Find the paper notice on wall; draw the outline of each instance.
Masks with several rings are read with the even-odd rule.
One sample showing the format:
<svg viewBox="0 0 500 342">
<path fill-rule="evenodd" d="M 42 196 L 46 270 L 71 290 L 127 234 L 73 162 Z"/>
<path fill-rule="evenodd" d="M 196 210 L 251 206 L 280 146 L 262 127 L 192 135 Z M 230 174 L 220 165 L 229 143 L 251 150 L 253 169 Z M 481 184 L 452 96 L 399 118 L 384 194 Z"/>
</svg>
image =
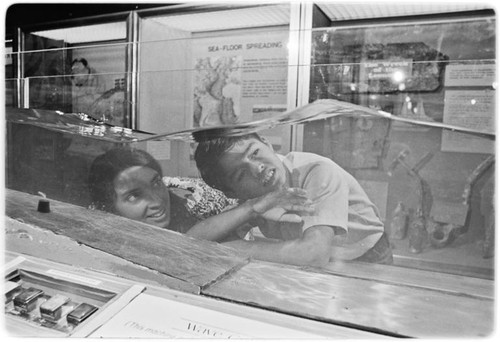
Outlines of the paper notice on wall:
<svg viewBox="0 0 500 342">
<path fill-rule="evenodd" d="M 491 90 L 445 90 L 445 104 L 444 108 L 443 123 L 473 129 L 482 132 L 495 133 L 495 91 Z M 459 133 L 447 130 L 443 130 L 442 137 L 442 150 L 452 152 L 491 153 L 494 151 L 494 141 L 464 133 Z"/>
<path fill-rule="evenodd" d="M 199 38 L 193 46 L 193 127 L 202 127 L 246 122 L 253 120 L 254 108 L 255 104 L 264 105 L 277 105 L 286 106 L 287 98 L 288 52 L 288 31 L 269 32 L 221 37 Z"/>
<path fill-rule="evenodd" d="M 496 80 L 496 64 L 457 64 L 453 64 L 446 66 L 445 79 L 445 86 L 449 87 L 454 86 L 486 86 L 491 87 Z"/>
<path fill-rule="evenodd" d="M 146 294 L 141 294 L 117 314 L 92 334 L 91 338 L 162 338 L 166 339 L 179 338 L 207 338 L 226 339 L 235 338 L 239 339 L 246 338 L 278 338 L 299 339 L 303 338 L 314 339 L 320 338 L 321 336 L 308 333 L 300 329 L 292 329 L 270 324 L 260 321 L 229 314 L 181 302 L 153 296 Z"/>
</svg>

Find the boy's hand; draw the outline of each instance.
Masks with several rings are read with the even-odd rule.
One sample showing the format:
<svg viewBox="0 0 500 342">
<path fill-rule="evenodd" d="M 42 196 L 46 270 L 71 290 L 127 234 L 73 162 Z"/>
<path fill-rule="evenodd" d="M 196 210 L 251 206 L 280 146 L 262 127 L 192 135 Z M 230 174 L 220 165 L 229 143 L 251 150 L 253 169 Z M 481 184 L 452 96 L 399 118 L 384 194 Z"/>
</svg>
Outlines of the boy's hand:
<svg viewBox="0 0 500 342">
<path fill-rule="evenodd" d="M 307 198 L 307 193 L 305 190 L 298 188 L 288 188 L 274 191 L 261 197 L 250 200 L 251 202 L 252 210 L 259 216 L 265 219 L 279 222 L 298 223 L 302 222 L 302 219 L 299 213 L 313 213 L 314 211 L 311 200 Z"/>
</svg>

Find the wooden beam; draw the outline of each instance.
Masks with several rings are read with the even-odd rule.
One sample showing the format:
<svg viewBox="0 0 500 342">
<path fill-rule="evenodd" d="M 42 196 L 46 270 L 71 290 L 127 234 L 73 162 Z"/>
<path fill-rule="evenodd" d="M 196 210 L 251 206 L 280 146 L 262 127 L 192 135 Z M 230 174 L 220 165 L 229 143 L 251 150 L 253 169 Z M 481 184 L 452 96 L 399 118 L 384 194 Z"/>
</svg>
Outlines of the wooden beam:
<svg viewBox="0 0 500 342">
<path fill-rule="evenodd" d="M 6 215 L 10 218 L 34 225 L 71 238 L 80 243 L 96 249 L 100 250 L 181 280 L 201 287 L 209 284 L 247 263 L 248 258 L 231 248 L 212 242 L 199 240 L 171 231 L 96 210 L 91 210 L 81 207 L 50 199 L 51 213 L 41 213 L 37 211 L 38 202 L 41 197 L 6 189 Z"/>
<path fill-rule="evenodd" d="M 153 284 L 185 292 L 199 294 L 200 287 L 131 262 L 124 259 L 79 243 L 68 237 L 28 224 L 6 217 L 5 222 L 5 232 L 6 260 L 21 255 L 34 257 L 71 266 L 107 274 L 111 274 L 141 283 Z"/>
</svg>

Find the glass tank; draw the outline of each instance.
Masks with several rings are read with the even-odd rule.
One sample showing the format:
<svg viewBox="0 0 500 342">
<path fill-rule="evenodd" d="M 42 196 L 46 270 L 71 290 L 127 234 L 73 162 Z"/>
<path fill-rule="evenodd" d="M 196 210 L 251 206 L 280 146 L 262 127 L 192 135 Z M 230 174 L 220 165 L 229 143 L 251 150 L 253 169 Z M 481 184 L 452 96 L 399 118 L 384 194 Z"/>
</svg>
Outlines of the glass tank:
<svg viewBox="0 0 500 342">
<path fill-rule="evenodd" d="M 6 87 L 7 120 L 6 187 L 93 209 L 87 182 L 91 165 L 98 156 L 117 146 L 132 146 L 147 151 L 160 163 L 164 176 L 196 179 L 200 176 L 192 157 L 196 144 L 192 134 L 223 126 L 237 132 L 258 132 L 267 138 L 277 153 L 284 154 L 293 151 L 311 152 L 329 158 L 356 178 L 378 210 L 394 254 L 394 265 L 489 279 L 494 277 L 494 233 L 496 52 L 495 17 L 490 15 L 461 15 L 407 16 L 400 18 L 335 21 L 324 7 L 316 7 L 312 28 L 298 26 L 300 10 L 287 4 L 193 11 L 145 11 L 139 16 L 133 40 L 125 21 L 25 33 L 25 50 L 19 53 L 8 49 Z M 310 51 L 304 64 L 296 59 L 300 51 Z M 306 94 L 308 104 L 296 107 L 300 96 Z M 16 74 L 18 60 L 22 63 L 22 74 Z M 253 232 L 256 238 L 263 237 L 256 228 Z"/>
<path fill-rule="evenodd" d="M 91 25 L 31 32 L 24 34 L 24 52 L 21 56 L 26 107 L 89 114 L 105 122 L 115 125 L 131 127 L 130 110 L 127 100 L 129 76 L 126 72 L 127 51 L 131 45 L 127 43 L 125 21 L 121 22 Z"/>
<path fill-rule="evenodd" d="M 309 100 L 334 99 L 358 105 L 391 115 L 391 119 L 381 117 L 343 116 L 307 123 L 303 131 L 303 149 L 332 159 L 355 176 L 366 188 L 383 215 L 397 265 L 491 278 L 493 274 L 494 236 L 495 99 L 497 85 L 496 81 L 495 20 L 493 16 L 442 16 L 418 17 L 391 20 L 375 19 L 337 25 L 334 21 L 318 24 L 312 30 Z"/>
</svg>

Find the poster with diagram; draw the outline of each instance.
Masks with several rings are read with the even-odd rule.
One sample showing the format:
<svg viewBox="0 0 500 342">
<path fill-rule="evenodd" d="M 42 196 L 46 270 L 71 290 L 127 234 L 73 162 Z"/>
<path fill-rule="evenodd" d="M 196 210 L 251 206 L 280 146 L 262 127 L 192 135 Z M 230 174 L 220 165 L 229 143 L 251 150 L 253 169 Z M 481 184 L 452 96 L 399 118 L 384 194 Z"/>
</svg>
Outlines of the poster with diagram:
<svg viewBox="0 0 500 342">
<path fill-rule="evenodd" d="M 288 31 L 279 31 L 262 33 L 203 38 L 196 39 L 193 48 L 193 127 L 205 127 L 219 125 L 239 123 L 265 118 L 287 110 L 288 36 Z"/>
</svg>

